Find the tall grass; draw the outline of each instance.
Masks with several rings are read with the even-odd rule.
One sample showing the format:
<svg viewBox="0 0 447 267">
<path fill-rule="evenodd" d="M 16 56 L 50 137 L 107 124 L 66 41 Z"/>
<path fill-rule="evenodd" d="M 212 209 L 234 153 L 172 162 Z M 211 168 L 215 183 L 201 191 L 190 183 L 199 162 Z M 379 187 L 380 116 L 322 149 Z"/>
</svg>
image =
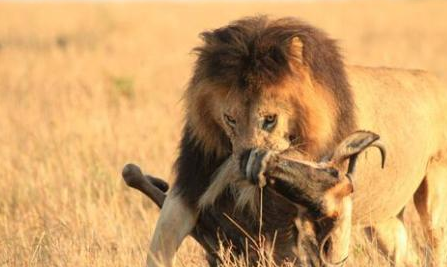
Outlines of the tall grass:
<svg viewBox="0 0 447 267">
<path fill-rule="evenodd" d="M 445 21 L 447 3 L 439 1 L 372 2 L 309 3 L 213 3 L 56 3 L 0 3 L 0 266 L 142 266 L 158 212 L 148 200 L 125 186 L 120 177 L 121 168 L 128 161 L 136 162 L 156 176 L 172 179 L 171 167 L 175 156 L 182 120 L 181 94 L 190 74 L 194 58 L 189 52 L 199 41 L 197 36 L 200 31 L 219 26 L 239 17 L 261 13 L 298 16 L 325 30 L 338 40 L 348 63 L 429 69 L 447 79 L 447 25 Z M 349 266 L 386 266 L 386 261 L 374 248 L 374 243 L 366 242 L 363 232 L 358 230 L 355 234 Z M 178 266 L 195 266 L 204 264 L 203 251 L 189 238 L 180 249 Z M 413 234 L 413 243 L 417 249 L 423 244 L 415 215 L 410 211 L 405 218 Z"/>
</svg>

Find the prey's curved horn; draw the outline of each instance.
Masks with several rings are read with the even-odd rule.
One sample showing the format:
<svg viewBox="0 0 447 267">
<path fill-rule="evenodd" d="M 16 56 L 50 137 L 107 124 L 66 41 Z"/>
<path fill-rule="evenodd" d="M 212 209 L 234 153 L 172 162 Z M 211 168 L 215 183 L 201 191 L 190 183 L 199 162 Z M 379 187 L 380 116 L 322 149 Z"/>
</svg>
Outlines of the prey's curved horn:
<svg viewBox="0 0 447 267">
<path fill-rule="evenodd" d="M 383 168 L 385 167 L 386 157 L 386 149 L 384 145 L 381 141 L 377 140 L 373 143 L 368 146 L 378 148 L 381 154 L 381 168 Z M 354 154 L 349 157 L 349 162 L 347 174 L 348 178 L 351 179 L 355 170 L 357 159 L 361 151 L 358 153 Z"/>
<path fill-rule="evenodd" d="M 371 144 L 372 147 L 374 147 L 378 148 L 381 154 L 381 159 L 382 159 L 381 163 L 381 167 L 383 168 L 385 167 L 386 159 L 387 153 L 386 155 L 386 150 L 385 145 L 380 141 L 378 140 Z"/>
</svg>

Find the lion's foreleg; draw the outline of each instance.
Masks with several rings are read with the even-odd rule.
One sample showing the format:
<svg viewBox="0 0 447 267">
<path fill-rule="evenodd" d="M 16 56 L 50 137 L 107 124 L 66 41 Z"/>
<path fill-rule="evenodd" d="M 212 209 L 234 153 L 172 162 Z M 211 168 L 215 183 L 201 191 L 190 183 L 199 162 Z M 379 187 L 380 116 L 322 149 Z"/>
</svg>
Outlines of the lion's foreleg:
<svg viewBox="0 0 447 267">
<path fill-rule="evenodd" d="M 149 176 L 144 176 L 139 167 L 133 164 L 129 164 L 124 167 L 122 175 L 127 185 L 136 189 L 142 192 L 154 201 L 161 210 L 160 216 L 157 223 L 150 250 L 147 259 L 147 266 L 157 266 L 161 264 L 164 266 L 173 266 L 174 258 L 177 249 L 183 240 L 195 228 L 197 217 L 197 212 L 187 205 L 174 189 L 166 196 L 164 192 L 168 189 L 168 184 L 162 180 Z"/>
<path fill-rule="evenodd" d="M 173 190 L 168 195 L 164 202 L 154 233 L 147 259 L 147 267 L 161 266 L 173 266 L 176 252 L 183 240 L 195 227 L 198 215 L 198 212 L 185 203 L 183 198 Z"/>
<path fill-rule="evenodd" d="M 420 217 L 428 245 L 427 256 L 428 266 L 444 267 L 447 266 L 447 246 L 446 248 L 447 238 L 446 234 L 447 230 L 447 209 L 445 203 L 447 203 L 447 194 L 445 193 L 447 190 L 447 150 L 446 150 L 439 154 L 428 164 L 426 176 L 414 195 L 414 201 L 416 209 Z"/>
<path fill-rule="evenodd" d="M 156 227 L 153 237 L 148 258 L 148 266 L 157 266 L 158 262 L 166 266 L 172 266 L 174 261 L 174 257 L 177 250 L 184 238 L 190 233 L 210 255 L 215 255 L 215 252 L 218 248 L 218 242 L 215 238 L 217 227 L 212 225 L 208 226 L 205 221 L 197 223 L 199 212 L 201 207 L 203 208 L 200 204 L 211 204 L 214 200 L 233 179 L 238 171 L 237 162 L 233 160 L 227 159 L 213 174 L 213 183 L 204 194 L 199 201 L 199 207 L 195 207 L 188 205 L 181 195 L 178 194 L 175 188 L 169 193 L 163 205 Z"/>
<path fill-rule="evenodd" d="M 134 164 L 127 164 L 123 170 L 122 175 L 127 185 L 138 190 L 150 198 L 158 207 L 162 207 L 166 198 L 165 192 L 169 189 L 169 184 L 163 180 L 149 175 L 144 175 L 139 167 Z M 209 225 L 207 221 L 198 221 L 190 235 L 203 247 L 208 254 L 208 259 L 213 262 L 220 257 L 216 253 L 219 248 L 219 241 L 216 234 L 219 225 Z M 219 171 L 215 172 L 219 174 Z"/>
</svg>

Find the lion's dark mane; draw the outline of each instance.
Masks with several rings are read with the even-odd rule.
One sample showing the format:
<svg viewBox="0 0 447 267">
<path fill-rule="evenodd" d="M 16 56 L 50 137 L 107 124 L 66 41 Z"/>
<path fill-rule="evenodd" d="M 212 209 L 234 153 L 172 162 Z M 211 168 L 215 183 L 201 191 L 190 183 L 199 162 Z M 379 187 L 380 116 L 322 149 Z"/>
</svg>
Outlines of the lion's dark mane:
<svg viewBox="0 0 447 267">
<path fill-rule="evenodd" d="M 243 19 L 233 22 L 224 27 L 202 33 L 203 45 L 194 49 L 198 57 L 196 61 L 194 73 L 190 83 L 192 90 L 203 80 L 225 87 L 231 90 L 239 90 L 255 92 L 261 90 L 266 86 L 273 85 L 279 82 L 288 75 L 293 75 L 290 63 L 294 56 L 290 50 L 290 42 L 293 37 L 299 37 L 303 45 L 303 63 L 310 69 L 312 78 L 322 85 L 330 92 L 338 106 L 335 128 L 333 138 L 333 144 L 337 143 L 351 131 L 354 126 L 353 112 L 354 106 L 348 81 L 346 75 L 343 61 L 335 41 L 327 37 L 324 32 L 294 18 L 286 18 L 271 20 L 264 16 L 258 16 Z M 219 155 L 214 151 L 204 151 L 201 141 L 193 135 L 191 129 L 202 125 L 193 125 L 187 117 L 180 148 L 180 154 L 176 162 L 177 178 L 174 188 L 182 194 L 188 202 L 194 205 L 209 185 L 211 175 L 216 169 L 229 155 Z M 219 136 L 224 133 L 219 132 L 210 133 Z"/>
<path fill-rule="evenodd" d="M 349 86 L 344 68 L 344 64 L 335 40 L 331 39 L 322 31 L 294 18 L 283 18 L 275 20 L 270 20 L 265 16 L 241 19 L 231 23 L 227 26 L 211 31 L 202 32 L 201 36 L 204 41 L 204 45 L 194 49 L 198 56 L 196 63 L 193 83 L 206 79 L 219 83 L 228 88 L 234 88 L 242 90 L 260 90 L 264 87 L 277 83 L 286 75 L 291 74 L 290 62 L 294 56 L 289 49 L 290 41 L 293 37 L 299 37 L 304 47 L 303 53 L 304 63 L 309 66 L 315 79 L 332 91 L 339 101 L 348 107 L 352 107 L 352 100 L 349 93 Z"/>
<path fill-rule="evenodd" d="M 188 203 L 195 206 L 200 197 L 210 184 L 212 174 L 225 160 L 227 156 L 219 156 L 212 151 L 203 151 L 203 147 L 200 145 L 200 141 L 192 133 L 189 125 L 186 125 L 183 130 L 183 136 L 180 145 L 180 153 L 176 161 L 175 166 L 177 177 L 173 189 L 174 190 L 182 195 Z"/>
</svg>

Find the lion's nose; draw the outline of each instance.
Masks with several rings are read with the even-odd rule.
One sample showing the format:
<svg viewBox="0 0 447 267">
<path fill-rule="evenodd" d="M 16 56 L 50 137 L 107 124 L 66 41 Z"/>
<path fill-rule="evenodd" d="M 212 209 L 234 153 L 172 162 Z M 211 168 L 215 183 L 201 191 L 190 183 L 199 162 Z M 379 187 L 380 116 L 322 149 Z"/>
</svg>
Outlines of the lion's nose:
<svg viewBox="0 0 447 267">
<path fill-rule="evenodd" d="M 250 181 L 255 184 L 259 184 L 260 180 L 259 180 L 265 166 L 264 162 L 269 152 L 268 150 L 257 148 L 250 148 L 252 149 L 247 149 L 242 152 L 240 158 L 240 170 L 243 175 Z"/>
</svg>

